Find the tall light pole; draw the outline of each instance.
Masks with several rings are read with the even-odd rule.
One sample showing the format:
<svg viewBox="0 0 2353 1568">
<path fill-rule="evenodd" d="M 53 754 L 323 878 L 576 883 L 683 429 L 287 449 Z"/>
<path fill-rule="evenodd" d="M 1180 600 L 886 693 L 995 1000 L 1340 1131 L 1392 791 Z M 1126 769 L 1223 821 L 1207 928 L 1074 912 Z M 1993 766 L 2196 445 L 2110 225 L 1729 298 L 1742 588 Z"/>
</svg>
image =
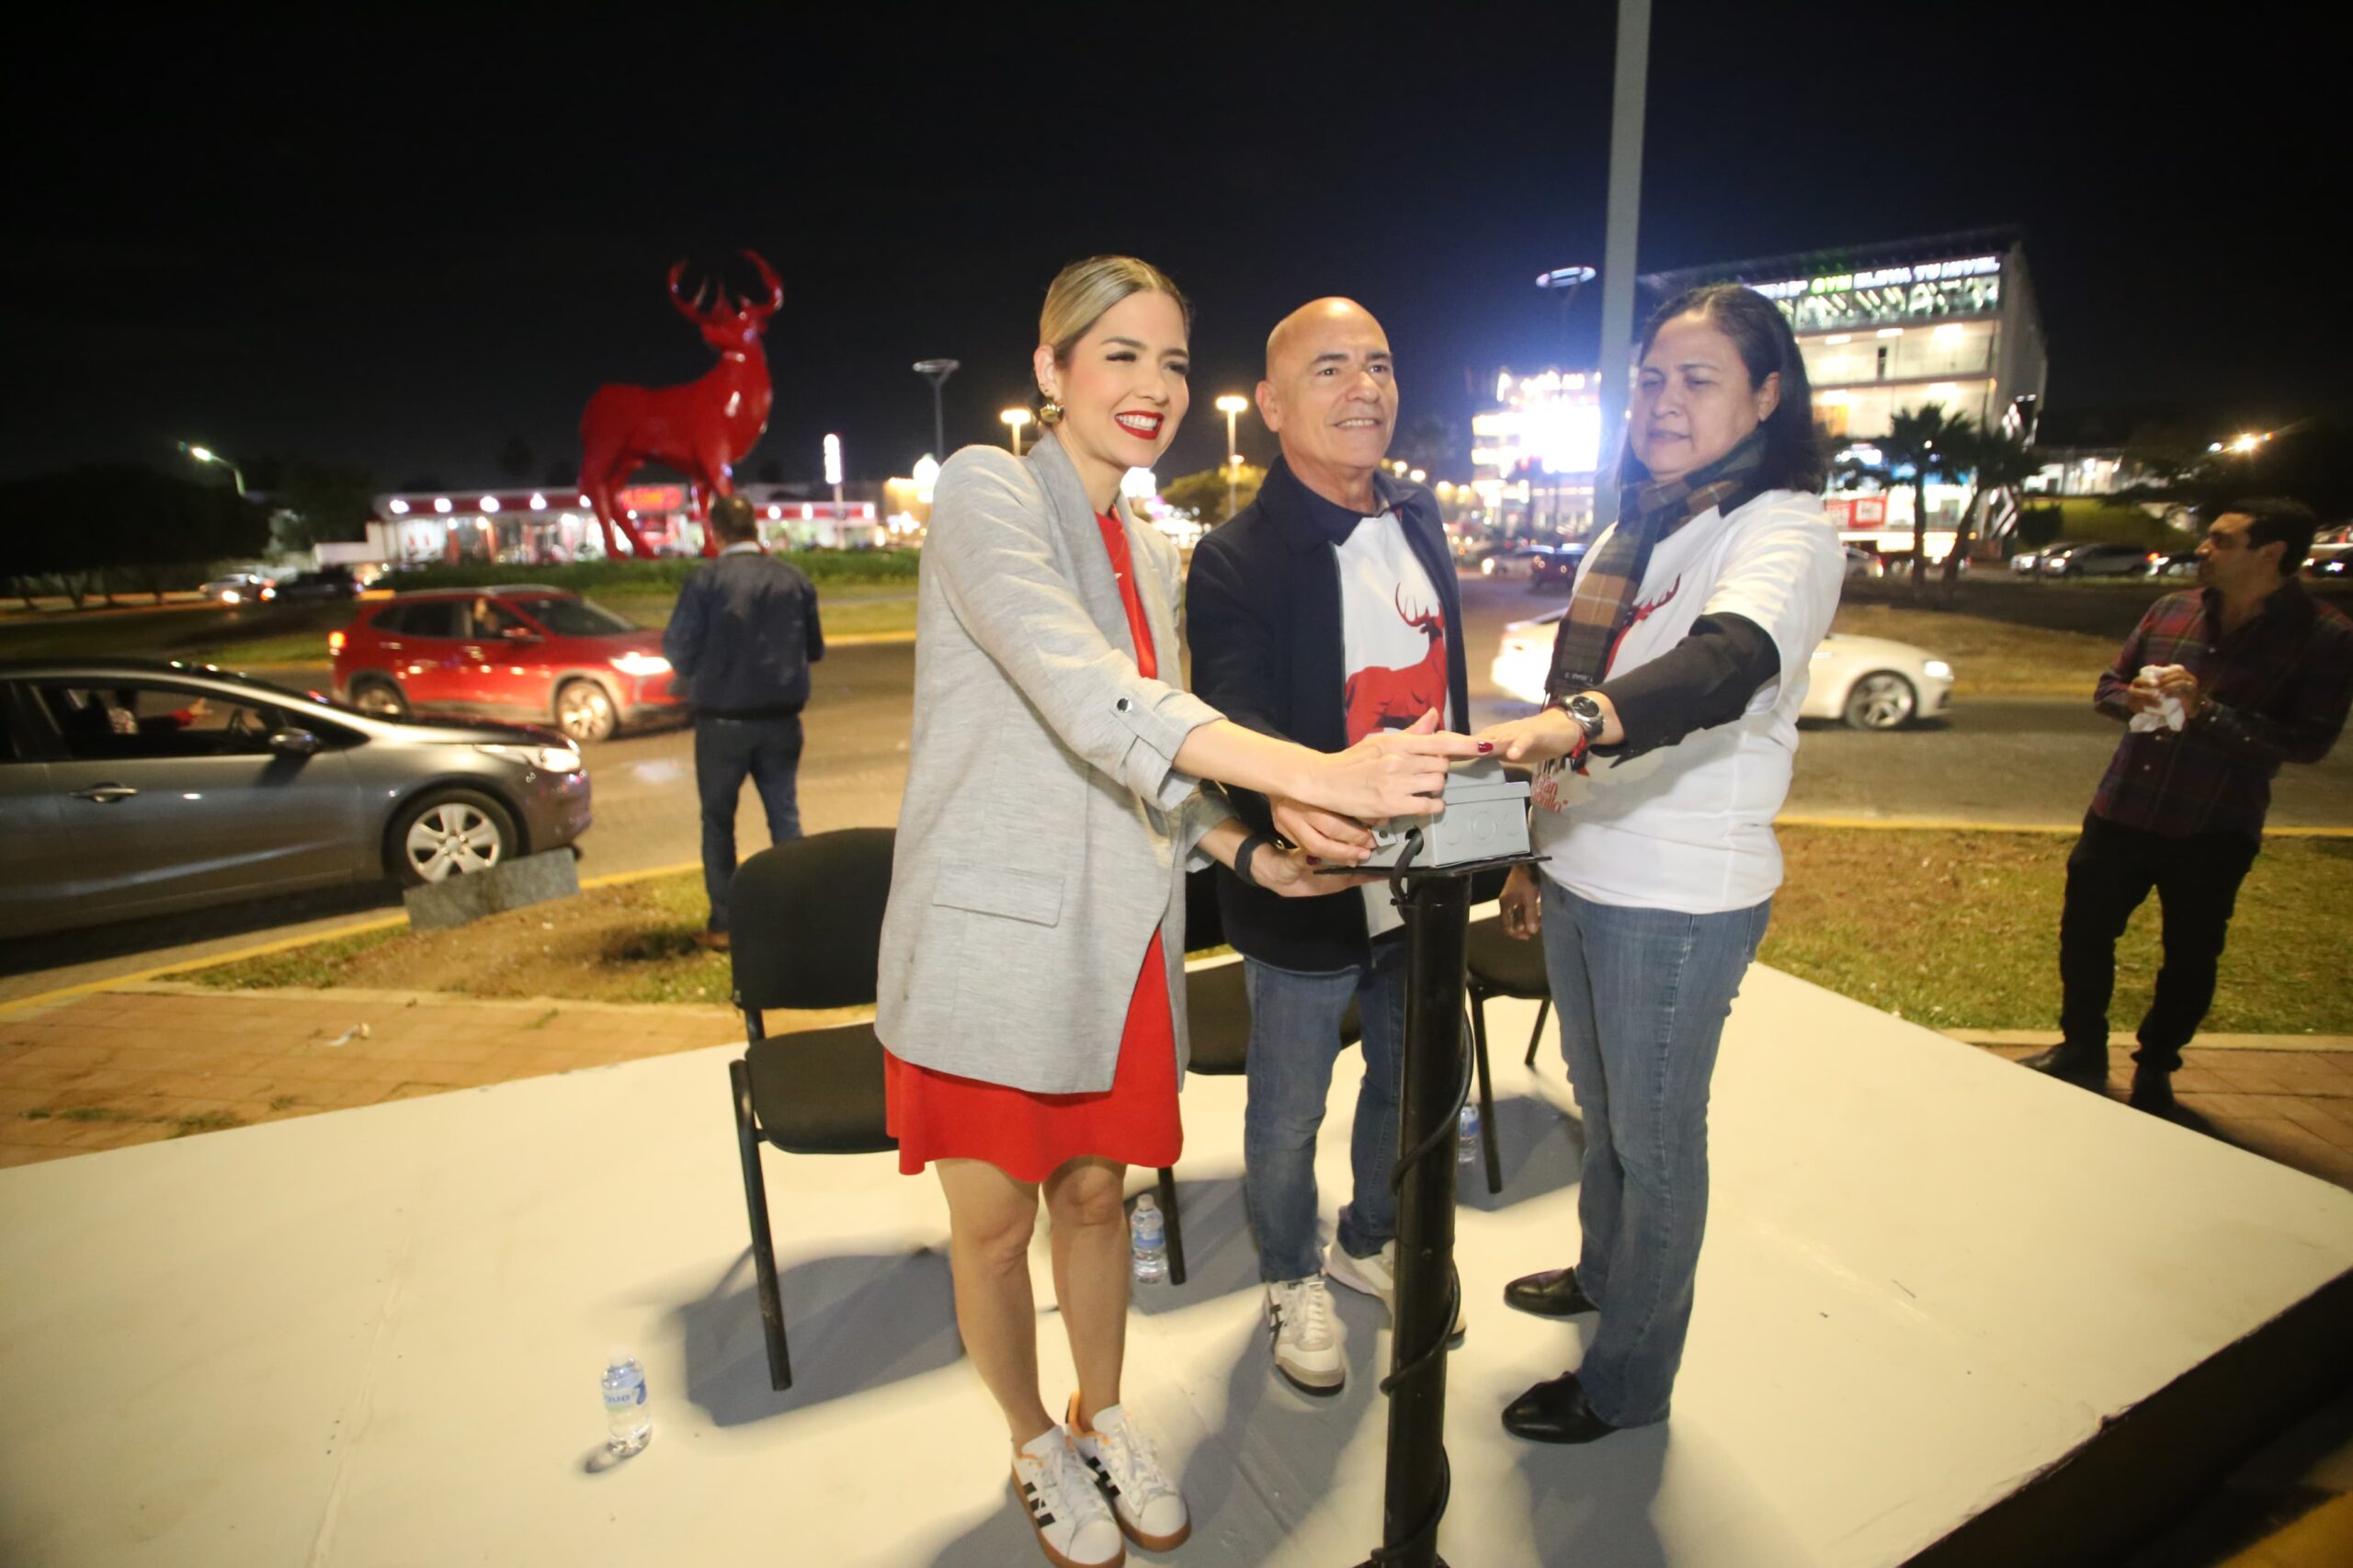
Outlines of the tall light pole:
<svg viewBox="0 0 2353 1568">
<path fill-rule="evenodd" d="M 1563 365 L 1568 363 L 1567 326 L 1570 309 L 1578 290 L 1597 276 L 1596 268 L 1587 265 L 1573 265 L 1550 270 L 1538 276 L 1535 282 L 1537 288 L 1558 294 L 1561 300 L 1563 332 Z M 1559 521 L 1559 476 L 1555 474 L 1551 487 L 1552 520 L 1556 527 Z"/>
<path fill-rule="evenodd" d="M 838 534 L 843 501 L 844 472 L 841 440 L 838 435 L 829 433 L 824 437 L 822 446 L 824 480 L 831 487 L 835 511 L 835 528 Z"/>
<path fill-rule="evenodd" d="M 915 362 L 912 369 L 930 381 L 934 392 L 935 413 L 935 435 L 934 456 L 945 460 L 944 418 L 942 391 L 945 382 L 960 367 L 960 361 L 952 358 L 929 358 Z"/>
<path fill-rule="evenodd" d="M 1021 431 L 1034 417 L 1027 407 L 1009 407 L 1001 412 L 1000 418 L 1008 426 L 1009 441 L 1013 453 L 1017 457 L 1021 454 Z"/>
<path fill-rule="evenodd" d="M 1227 458 L 1226 464 L 1228 479 L 1228 504 L 1226 518 L 1230 520 L 1236 511 L 1238 472 L 1240 461 L 1237 444 L 1236 418 L 1248 405 L 1247 399 L 1238 394 L 1224 394 L 1216 399 L 1214 406 L 1226 415 L 1228 426 Z"/>
<path fill-rule="evenodd" d="M 204 446 L 184 442 L 176 443 L 180 450 L 199 464 L 215 464 L 227 468 L 231 473 L 235 489 L 241 499 L 246 496 L 245 485 L 241 471 L 234 462 Z"/>
<path fill-rule="evenodd" d="M 1636 258 L 1651 0 L 1619 0 L 1612 103 L 1612 125 L 1607 194 L 1599 358 L 1602 465 L 1609 467 L 1611 451 L 1623 450 L 1632 338 Z M 1604 483 L 1597 473 L 1593 525 L 1596 532 L 1617 520 L 1617 486 Z"/>
</svg>

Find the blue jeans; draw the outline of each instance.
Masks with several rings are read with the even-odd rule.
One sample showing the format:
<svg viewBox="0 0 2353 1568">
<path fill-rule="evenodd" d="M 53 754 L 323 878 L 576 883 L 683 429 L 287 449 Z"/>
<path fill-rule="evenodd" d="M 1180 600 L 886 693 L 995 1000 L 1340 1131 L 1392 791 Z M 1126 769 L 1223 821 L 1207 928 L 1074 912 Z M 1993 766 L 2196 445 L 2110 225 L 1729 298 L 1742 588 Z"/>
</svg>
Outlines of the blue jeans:
<svg viewBox="0 0 2353 1568">
<path fill-rule="evenodd" d="M 1387 1178 L 1398 1153 L 1400 1071 L 1405 1007 L 1406 945 L 1401 935 L 1374 941 L 1367 963 L 1324 973 L 1295 972 L 1245 958 L 1245 983 L 1251 1009 L 1245 1151 L 1244 1199 L 1258 1247 L 1261 1279 L 1269 1282 L 1301 1279 L 1319 1272 L 1315 1150 L 1348 1003 L 1358 1002 L 1366 1064 L 1350 1140 L 1354 1199 L 1340 1213 L 1336 1236 L 1344 1251 L 1359 1257 L 1374 1255 L 1395 1235 L 1395 1206 Z"/>
<path fill-rule="evenodd" d="M 765 808 L 771 842 L 779 843 L 801 836 L 797 795 L 797 769 L 802 748 L 802 722 L 798 715 L 745 721 L 701 714 L 695 720 L 695 763 L 700 801 L 702 861 L 710 912 L 708 928 L 716 933 L 728 930 L 727 893 L 737 865 L 735 822 L 741 790 L 747 776 L 754 781 Z"/>
<path fill-rule="evenodd" d="M 1613 1426 L 1639 1426 L 1665 1419 L 1688 1334 L 1709 1199 L 1706 1118 L 1710 1083 L 1728 1011 L 1768 926 L 1771 900 L 1745 910 L 1705 915 L 1592 903 L 1544 878 L 1541 932 L 1569 1075 L 1584 1119 L 1585 1151 L 1579 1200 L 1582 1247 L 1576 1280 L 1600 1310 L 1597 1329 L 1577 1374 L 1592 1409 Z"/>
</svg>

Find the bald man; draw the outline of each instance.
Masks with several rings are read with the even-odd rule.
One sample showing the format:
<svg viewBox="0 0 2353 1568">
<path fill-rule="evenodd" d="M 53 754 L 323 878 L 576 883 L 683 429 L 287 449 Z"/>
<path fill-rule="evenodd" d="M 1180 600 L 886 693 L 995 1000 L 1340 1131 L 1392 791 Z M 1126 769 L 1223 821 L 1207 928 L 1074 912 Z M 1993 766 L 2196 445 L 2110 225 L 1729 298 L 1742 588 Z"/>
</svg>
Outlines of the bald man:
<svg viewBox="0 0 2353 1568">
<path fill-rule="evenodd" d="M 1195 689 L 1233 722 L 1324 751 L 1339 751 L 1377 729 L 1407 727 L 1434 709 L 1443 728 L 1462 729 L 1468 700 L 1458 588 L 1438 507 L 1427 491 L 1395 479 L 1382 467 L 1399 408 L 1393 356 L 1378 321 L 1354 301 L 1319 299 L 1287 316 L 1270 335 L 1256 407 L 1282 449 L 1254 504 L 1202 540 L 1189 567 L 1186 611 Z M 1393 1304 L 1394 1203 L 1387 1177 L 1398 1148 L 1399 1066 L 1404 1031 L 1406 946 L 1384 886 L 1325 900 L 1282 899 L 1221 868 L 1216 873 L 1225 935 L 1243 954 L 1252 1012 L 1244 1191 L 1257 1245 L 1275 1369 L 1307 1392 L 1337 1393 L 1346 1366 L 1326 1280 Z M 1319 1258 L 1315 1147 L 1349 1003 L 1359 1011 L 1365 1066 L 1351 1142 L 1353 1195 Z M 1328 854 L 1369 837 L 1358 824 L 1285 801 L 1233 791 L 1234 807 L 1253 828 Z"/>
</svg>

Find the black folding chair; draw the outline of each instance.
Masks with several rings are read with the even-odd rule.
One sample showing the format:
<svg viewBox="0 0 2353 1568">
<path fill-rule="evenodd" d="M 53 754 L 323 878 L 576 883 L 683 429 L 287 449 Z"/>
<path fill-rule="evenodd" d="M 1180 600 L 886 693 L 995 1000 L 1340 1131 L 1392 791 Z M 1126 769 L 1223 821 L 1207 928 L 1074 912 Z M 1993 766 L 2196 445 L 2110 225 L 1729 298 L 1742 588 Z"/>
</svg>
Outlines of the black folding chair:
<svg viewBox="0 0 2353 1568">
<path fill-rule="evenodd" d="M 745 1055 L 729 1064 L 752 1244 L 772 1388 L 788 1390 L 792 1379 L 758 1145 L 762 1140 L 791 1153 L 838 1154 L 886 1152 L 897 1146 L 886 1131 L 882 1050 L 870 1023 L 767 1036 L 762 1014 L 771 1008 L 826 1008 L 870 1006 L 876 1000 L 879 941 L 891 876 L 894 830 L 862 827 L 804 837 L 765 849 L 741 864 L 729 891 L 734 999 L 747 1030 Z"/>
<path fill-rule="evenodd" d="M 1466 933 L 1466 994 L 1472 1017 L 1486 1181 L 1490 1193 L 1500 1193 L 1503 1186 L 1493 1106 L 1484 1003 L 1494 995 L 1540 1001 L 1525 1062 L 1531 1067 L 1551 1003 L 1542 944 L 1537 939 L 1519 940 L 1506 934 L 1500 917 L 1472 922 Z"/>
</svg>

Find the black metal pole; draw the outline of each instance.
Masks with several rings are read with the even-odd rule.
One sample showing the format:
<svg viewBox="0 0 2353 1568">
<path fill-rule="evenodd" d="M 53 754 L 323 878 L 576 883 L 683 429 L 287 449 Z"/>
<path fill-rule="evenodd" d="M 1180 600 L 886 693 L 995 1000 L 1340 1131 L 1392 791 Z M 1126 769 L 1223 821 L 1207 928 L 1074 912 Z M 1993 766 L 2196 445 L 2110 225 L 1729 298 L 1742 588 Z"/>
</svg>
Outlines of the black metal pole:
<svg viewBox="0 0 2353 1568">
<path fill-rule="evenodd" d="M 1407 1000 L 1401 1095 L 1397 1253 L 1391 1373 L 1381 1385 L 1390 1399 L 1382 1545 L 1370 1560 L 1376 1567 L 1437 1568 L 1438 1528 L 1451 1488 L 1444 1441 L 1446 1345 L 1459 1308 L 1459 1284 L 1452 1260 L 1457 1179 L 1456 1127 L 1469 1085 L 1463 1036 L 1466 926 L 1471 885 L 1466 876 L 1424 875 L 1404 882 L 1400 904 L 1409 944 Z"/>
</svg>

